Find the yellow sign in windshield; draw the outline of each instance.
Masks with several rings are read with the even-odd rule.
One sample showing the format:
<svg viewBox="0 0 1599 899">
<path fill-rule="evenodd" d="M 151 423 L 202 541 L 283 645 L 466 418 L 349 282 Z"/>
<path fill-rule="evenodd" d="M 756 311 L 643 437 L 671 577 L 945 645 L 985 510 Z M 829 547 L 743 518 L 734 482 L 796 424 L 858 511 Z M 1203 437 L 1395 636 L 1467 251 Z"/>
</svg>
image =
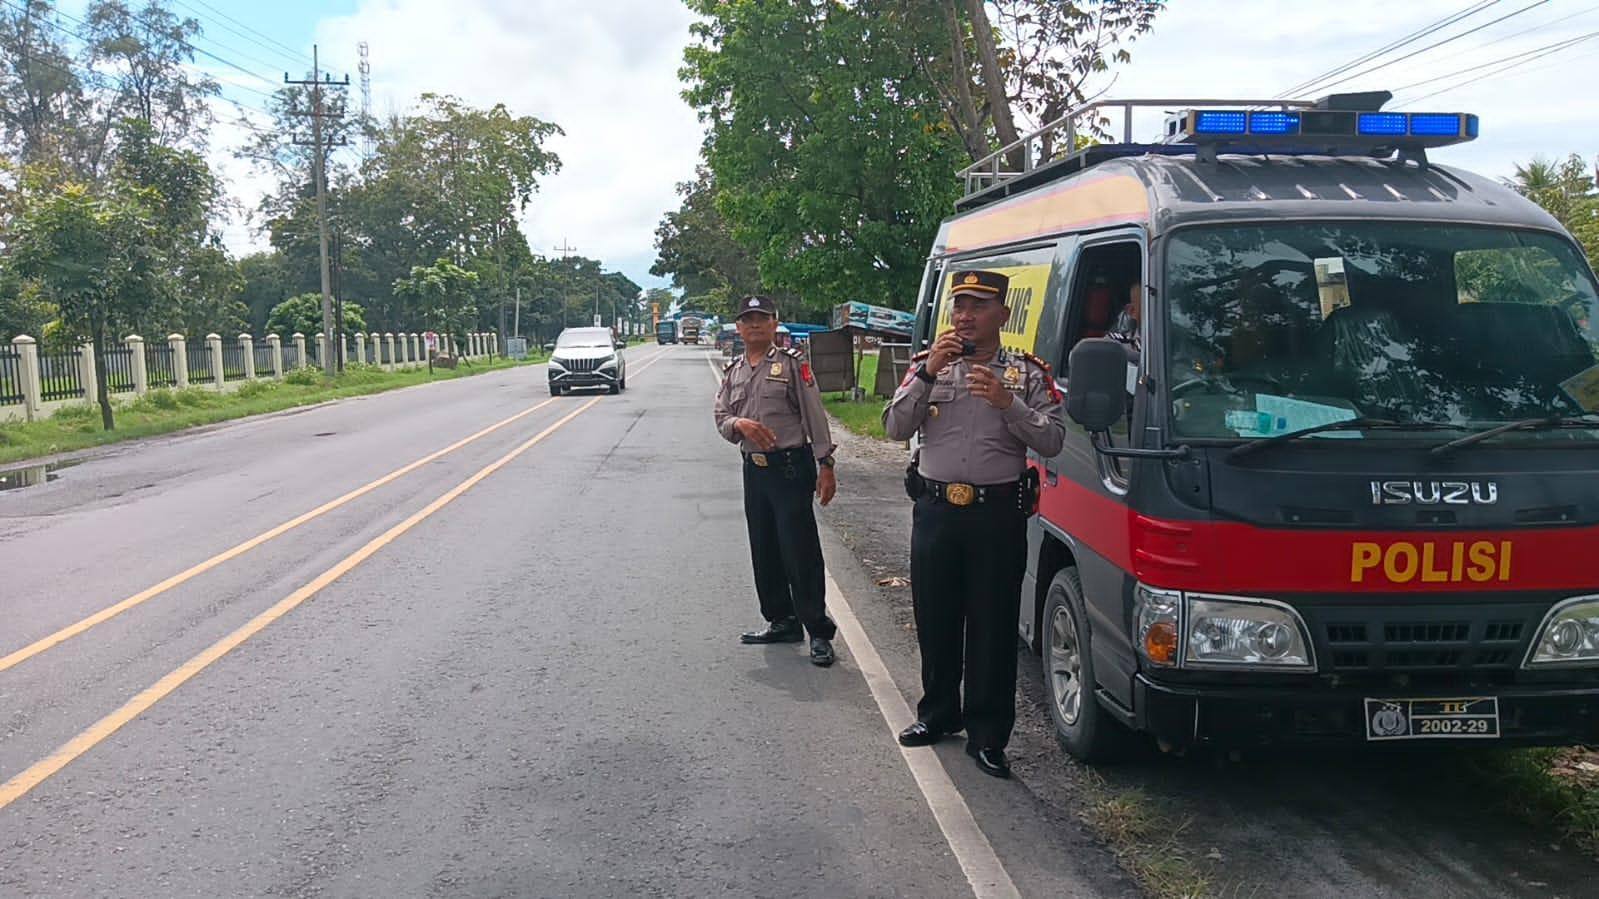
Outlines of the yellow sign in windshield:
<svg viewBox="0 0 1599 899">
<path fill-rule="evenodd" d="M 985 269 L 1006 275 L 1010 279 L 1006 303 L 1010 310 L 1010 317 L 1001 334 L 1001 344 L 1009 348 L 1029 352 L 1033 351 L 1038 329 L 1038 322 L 1044 302 L 1044 295 L 1052 266 L 1046 263 L 1033 265 L 989 268 Z M 951 279 L 946 276 L 940 297 L 936 331 L 941 332 L 952 326 L 950 316 L 951 306 L 948 302 Z"/>
</svg>

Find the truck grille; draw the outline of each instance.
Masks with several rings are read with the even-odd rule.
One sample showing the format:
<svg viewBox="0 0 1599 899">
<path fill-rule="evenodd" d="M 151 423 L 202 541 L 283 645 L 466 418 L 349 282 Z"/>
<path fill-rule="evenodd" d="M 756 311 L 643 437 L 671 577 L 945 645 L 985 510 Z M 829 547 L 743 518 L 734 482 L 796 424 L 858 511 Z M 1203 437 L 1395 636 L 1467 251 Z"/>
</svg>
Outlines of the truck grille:
<svg viewBox="0 0 1599 899">
<path fill-rule="evenodd" d="M 588 358 L 586 359 L 562 359 L 561 364 L 568 372 L 581 373 L 591 373 L 597 371 L 604 359 Z"/>
<path fill-rule="evenodd" d="M 1402 672 L 1438 670 L 1479 671 L 1515 669 L 1546 607 L 1490 607 L 1477 610 L 1456 608 L 1449 611 L 1462 614 L 1445 618 L 1425 609 L 1321 609 L 1311 614 L 1320 631 L 1320 641 L 1329 654 L 1332 669 L 1341 672 Z"/>
</svg>

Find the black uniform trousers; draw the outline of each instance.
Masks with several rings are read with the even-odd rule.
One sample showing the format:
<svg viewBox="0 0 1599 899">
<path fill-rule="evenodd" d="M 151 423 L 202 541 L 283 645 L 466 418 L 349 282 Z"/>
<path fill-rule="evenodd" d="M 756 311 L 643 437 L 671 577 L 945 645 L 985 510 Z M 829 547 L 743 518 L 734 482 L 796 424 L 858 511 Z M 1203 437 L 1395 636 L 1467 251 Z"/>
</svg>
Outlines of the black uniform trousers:
<svg viewBox="0 0 1599 899">
<path fill-rule="evenodd" d="M 810 446 L 766 453 L 767 466 L 757 466 L 746 453 L 743 468 L 744 505 L 756 586 L 762 616 L 770 623 L 796 616 L 811 636 L 832 639 L 837 629 L 825 610 L 825 571 L 813 504 L 817 478 L 817 464 Z"/>
<path fill-rule="evenodd" d="M 1013 500 L 960 507 L 924 495 L 914 503 L 911 548 L 911 585 L 921 663 L 923 695 L 917 707 L 917 718 L 936 730 L 955 731 L 964 726 L 971 746 L 1005 748 L 1015 723 L 1016 647 L 1021 584 L 1026 562 L 1026 517 Z M 965 681 L 964 709 L 960 695 L 963 673 Z"/>
</svg>

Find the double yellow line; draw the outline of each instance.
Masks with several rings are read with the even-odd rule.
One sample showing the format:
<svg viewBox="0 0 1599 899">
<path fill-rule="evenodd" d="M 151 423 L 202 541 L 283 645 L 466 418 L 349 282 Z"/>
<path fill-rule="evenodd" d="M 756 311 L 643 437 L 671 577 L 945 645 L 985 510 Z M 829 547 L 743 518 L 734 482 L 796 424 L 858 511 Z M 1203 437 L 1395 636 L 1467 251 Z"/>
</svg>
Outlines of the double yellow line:
<svg viewBox="0 0 1599 899">
<path fill-rule="evenodd" d="M 600 401 L 594 397 L 368 543 L 239 628 L 196 655 L 47 756 L 0 785 L 0 810 L 15 801 L 168 695 L 191 678 L 376 553 L 415 526 Z M 554 397 L 505 419 L 203 561 L 128 598 L 0 658 L 2 672 L 262 544 L 551 404 Z M 664 352 L 651 358 L 639 372 L 659 361 Z"/>
</svg>

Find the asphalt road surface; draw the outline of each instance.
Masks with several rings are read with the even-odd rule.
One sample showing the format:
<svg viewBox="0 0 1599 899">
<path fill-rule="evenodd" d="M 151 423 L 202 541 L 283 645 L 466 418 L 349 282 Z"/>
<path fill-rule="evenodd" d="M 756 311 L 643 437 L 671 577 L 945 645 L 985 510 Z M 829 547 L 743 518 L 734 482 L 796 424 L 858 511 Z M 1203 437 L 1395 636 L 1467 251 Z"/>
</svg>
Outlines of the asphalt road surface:
<svg viewBox="0 0 1599 899">
<path fill-rule="evenodd" d="M 737 454 L 713 432 L 711 352 L 698 347 L 631 348 L 628 391 L 619 396 L 548 397 L 542 367 L 527 367 L 295 411 L 102 451 L 44 484 L 0 493 L 0 896 L 141 897 L 308 896 L 919 896 L 1137 896 L 1080 818 L 1025 783 L 984 777 L 954 743 L 907 752 L 891 740 L 914 698 L 915 647 L 896 608 L 831 525 L 823 536 L 845 639 L 832 669 L 810 666 L 802 646 L 741 647 L 736 634 L 758 624 L 742 517 Z M 880 510 L 844 493 L 837 516 Z"/>
</svg>

